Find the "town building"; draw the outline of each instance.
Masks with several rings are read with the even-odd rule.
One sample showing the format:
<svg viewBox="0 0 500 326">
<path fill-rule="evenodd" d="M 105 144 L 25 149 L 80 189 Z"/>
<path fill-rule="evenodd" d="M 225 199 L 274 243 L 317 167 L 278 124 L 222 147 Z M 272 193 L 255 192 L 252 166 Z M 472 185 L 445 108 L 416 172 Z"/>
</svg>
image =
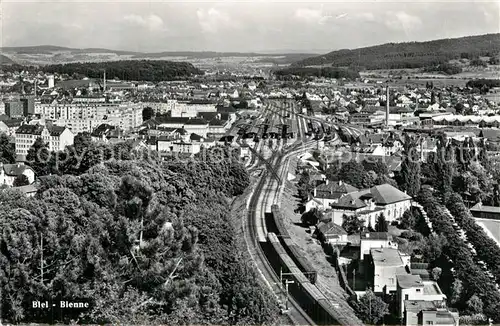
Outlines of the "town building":
<svg viewBox="0 0 500 326">
<path fill-rule="evenodd" d="M 405 316 L 405 306 L 405 302 L 410 300 L 432 302 L 438 302 L 445 307 L 446 301 L 446 295 L 443 294 L 439 286 L 435 281 L 429 280 L 422 280 L 421 275 L 407 274 L 396 274 L 397 284 L 396 300 L 398 303 L 398 313 L 401 319 Z"/>
<path fill-rule="evenodd" d="M 27 155 L 28 151 L 38 138 L 41 138 L 44 142 L 48 144 L 48 149 L 55 152 L 64 150 L 66 146 L 73 145 L 74 135 L 68 128 L 64 127 L 56 126 L 34 125 L 24 124 L 17 129 L 15 134 L 16 154 L 24 156 Z"/>
<path fill-rule="evenodd" d="M 315 235 L 321 242 L 325 244 L 340 245 L 344 245 L 348 243 L 348 237 L 347 233 L 340 225 L 336 224 L 332 221 L 320 221 L 316 226 Z"/>
<path fill-rule="evenodd" d="M 375 248 L 370 250 L 370 258 L 368 261 L 370 271 L 373 276 L 373 291 L 376 293 L 383 293 L 388 294 L 397 290 L 397 275 L 406 275 L 410 273 L 409 267 L 410 267 L 410 255 L 404 255 L 394 248 Z"/>
<path fill-rule="evenodd" d="M 21 102 L 22 101 L 8 101 L 10 102 L 5 102 L 5 114 L 11 118 L 18 118 L 23 116 L 23 106 Z"/>
<path fill-rule="evenodd" d="M 403 325 L 408 326 L 425 326 L 429 325 L 450 326 L 459 326 L 459 314 L 457 310 L 447 308 L 443 302 L 439 301 L 411 300 L 404 300 L 404 310 Z"/>
<path fill-rule="evenodd" d="M 176 103 L 176 105 L 172 107 L 171 112 L 171 116 L 174 117 L 193 118 L 197 117 L 200 112 L 217 112 L 216 106 L 214 102 L 210 100 L 194 100 L 187 102 L 180 102 Z"/>
<path fill-rule="evenodd" d="M 142 125 L 142 105 L 135 103 L 105 103 L 97 102 L 55 103 L 46 104 L 38 102 L 35 106 L 35 113 L 40 115 L 41 118 L 53 121 L 53 124 L 67 127 L 75 134 L 82 132 L 91 132 L 101 124 L 109 124 L 120 128 L 125 131 L 129 131 Z"/>
<path fill-rule="evenodd" d="M 500 207 L 499 207 L 484 205 L 480 202 L 478 203 L 472 207 L 470 209 L 471 214 L 476 218 L 489 219 L 500 220 Z"/>
<path fill-rule="evenodd" d="M 362 234 L 361 233 L 360 242 L 360 261 L 364 260 L 366 256 L 369 256 L 371 249 L 390 248 L 397 249 L 398 247 L 397 243 L 393 239 L 392 235 L 387 232 L 367 232 Z"/>
<path fill-rule="evenodd" d="M 371 188 L 356 191 L 354 187 L 350 186 L 346 187 L 343 182 L 339 181 L 333 187 L 327 184 L 323 184 L 315 188 L 310 199 L 306 204 L 306 209 L 314 207 L 322 209 L 331 208 L 332 212 L 332 220 L 338 224 L 342 223 L 344 215 L 356 215 L 365 221 L 366 226 L 375 226 L 376 220 L 382 213 L 389 223 L 401 218 L 404 212 L 410 208 L 411 204 L 411 197 L 391 185 L 387 184 L 378 185 Z"/>
<path fill-rule="evenodd" d="M 4 164 L 0 163 L 0 185 L 6 185 L 12 187 L 16 178 L 20 177 L 21 175 L 25 175 L 30 185 L 35 181 L 35 174 L 34 170 L 30 167 L 22 163 L 10 164 Z"/>
</svg>

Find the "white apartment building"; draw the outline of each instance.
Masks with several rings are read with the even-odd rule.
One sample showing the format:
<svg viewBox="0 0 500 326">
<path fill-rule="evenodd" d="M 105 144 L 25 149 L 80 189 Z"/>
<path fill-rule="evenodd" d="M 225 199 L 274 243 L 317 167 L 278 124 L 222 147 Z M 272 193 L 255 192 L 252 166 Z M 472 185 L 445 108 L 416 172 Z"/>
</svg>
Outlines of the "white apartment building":
<svg viewBox="0 0 500 326">
<path fill-rule="evenodd" d="M 190 117 L 192 118 L 197 117 L 199 112 L 217 112 L 215 104 L 204 101 L 197 102 L 196 100 L 191 102 L 179 102 L 172 108 L 171 115 L 173 117 Z"/>
<path fill-rule="evenodd" d="M 44 104 L 37 103 L 35 106 L 35 114 L 40 114 L 41 118 L 48 120 L 52 120 L 55 125 L 63 127 L 67 127 L 75 134 L 82 132 L 92 132 L 93 129 L 104 123 L 119 127 L 124 131 L 128 131 L 141 125 L 142 123 L 142 105 L 135 103 L 113 103 L 91 102 L 81 102 L 79 103 L 66 103 Z"/>
<path fill-rule="evenodd" d="M 169 99 L 164 102 L 144 102 L 142 103 L 143 107 L 151 107 L 155 113 L 155 114 L 159 115 L 160 114 L 166 114 L 166 113 L 171 111 L 175 108 L 177 104 L 177 100 L 173 99 Z"/>
<path fill-rule="evenodd" d="M 43 141 L 47 143 L 50 151 L 60 151 L 64 150 L 66 146 L 72 145 L 74 140 L 74 135 L 72 131 L 66 127 L 54 126 L 49 127 L 42 125 L 30 125 L 26 124 L 21 126 L 16 130 L 15 139 L 16 155 L 26 155 L 31 147 L 35 142 L 37 138 L 42 138 Z"/>
</svg>

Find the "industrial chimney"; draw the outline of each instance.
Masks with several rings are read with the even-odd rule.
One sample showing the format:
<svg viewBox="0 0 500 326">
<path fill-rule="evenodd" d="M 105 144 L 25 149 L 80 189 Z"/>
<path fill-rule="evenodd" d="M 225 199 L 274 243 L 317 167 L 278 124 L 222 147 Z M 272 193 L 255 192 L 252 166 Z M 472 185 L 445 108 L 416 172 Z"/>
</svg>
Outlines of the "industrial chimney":
<svg viewBox="0 0 500 326">
<path fill-rule="evenodd" d="M 106 72 L 104 69 L 103 84 L 103 92 L 106 92 Z"/>
<path fill-rule="evenodd" d="M 389 105 L 390 100 L 389 93 L 389 86 L 387 83 L 386 90 L 386 113 L 385 120 L 386 118 L 385 124 L 387 128 L 389 125 L 389 113 L 390 115 L 389 107 L 390 103 Z"/>
</svg>

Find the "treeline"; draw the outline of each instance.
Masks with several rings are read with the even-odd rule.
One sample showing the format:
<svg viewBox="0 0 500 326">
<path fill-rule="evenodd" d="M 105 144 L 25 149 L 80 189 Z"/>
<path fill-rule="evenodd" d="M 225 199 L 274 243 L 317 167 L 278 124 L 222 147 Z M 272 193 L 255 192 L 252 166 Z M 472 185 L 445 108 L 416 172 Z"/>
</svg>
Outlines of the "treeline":
<svg viewBox="0 0 500 326">
<path fill-rule="evenodd" d="M 479 89 L 481 92 L 485 92 L 487 93 L 491 88 L 500 87 L 500 79 L 475 79 L 467 82 L 466 87 L 474 89 L 475 88 Z"/>
<path fill-rule="evenodd" d="M 445 74 L 450 75 L 458 74 L 462 72 L 462 68 L 460 66 L 453 64 L 448 63 L 444 63 L 436 66 L 432 66 L 424 68 L 425 73 L 426 72 L 441 72 Z"/>
<path fill-rule="evenodd" d="M 465 37 L 453 39 L 444 39 L 425 42 L 391 43 L 381 45 L 350 50 L 344 50 L 334 51 L 327 54 L 302 60 L 294 64 L 296 66 L 309 66 L 329 64 L 338 67 L 363 67 L 368 70 L 375 69 L 392 69 L 421 68 L 430 66 L 434 67 L 452 60 L 466 57 L 475 58 L 481 56 L 492 56 L 497 55 L 500 51 L 500 34 L 485 34 L 487 35 Z"/>
<path fill-rule="evenodd" d="M 471 214 L 469 209 L 465 205 L 459 194 L 453 194 L 449 199 L 447 205 L 448 208 L 461 228 L 466 232 L 467 238 L 473 245 L 477 253 L 477 257 L 486 263 L 488 267 L 491 271 L 498 283 L 500 280 L 500 248 L 493 239 L 488 236 L 482 227 L 477 224 Z"/>
<path fill-rule="evenodd" d="M 144 157 L 133 151 L 120 159 L 104 160 L 97 145 L 84 143 L 80 138 L 76 146 L 92 153 L 83 155 L 82 162 L 85 168 L 65 169 L 71 174 L 49 174 L 52 167 L 41 169 L 45 157 L 40 157 L 38 169 L 47 175 L 40 177 L 39 190 L 35 198 L 28 198 L 13 189 L 0 192 L 1 205 L 0 210 L 0 285 L 2 289 L 0 319 L 10 323 L 67 323 L 73 322 L 99 324 L 272 324 L 277 318 L 276 304 L 272 296 L 260 286 L 257 276 L 240 249 L 241 243 L 234 226 L 238 222 L 230 213 L 230 198 L 239 194 L 249 185 L 249 179 L 245 170 L 227 149 L 212 149 L 191 161 L 180 164 L 174 159 L 162 161 L 153 157 Z M 85 297 L 90 303 L 90 310 L 66 310 L 60 314 L 45 310 L 30 309 L 32 300 L 70 300 Z"/>
<path fill-rule="evenodd" d="M 100 62 L 88 63 L 74 63 L 51 65 L 45 66 L 40 68 L 43 72 L 65 74 L 72 75 L 77 74 L 91 78 L 102 78 L 105 69 L 107 78 L 117 78 L 121 80 L 147 81 L 158 82 L 168 80 L 174 80 L 202 74 L 204 72 L 196 68 L 191 63 L 183 62 L 176 62 L 160 60 L 129 60 L 125 61 Z"/>
<path fill-rule="evenodd" d="M 484 271 L 481 270 L 474 261 L 474 257 L 464 241 L 460 237 L 454 228 L 444 208 L 434 196 L 430 190 L 423 190 L 419 195 L 417 201 L 423 205 L 432 224 L 433 230 L 444 237 L 446 241 L 439 250 L 439 258 L 433 264 L 440 267 L 443 273 L 440 278 L 440 284 L 447 293 L 448 298 L 452 305 L 462 311 L 466 311 L 469 309 L 468 300 L 474 296 L 479 297 L 481 310 L 473 313 L 483 313 L 495 322 L 500 321 L 500 293 Z"/>
<path fill-rule="evenodd" d="M 321 68 L 303 67 L 289 67 L 281 70 L 277 70 L 273 72 L 276 77 L 281 80 L 286 80 L 293 79 L 293 76 L 297 76 L 301 78 L 313 77 L 317 77 L 336 78 L 336 79 L 343 78 L 353 80 L 360 77 L 358 70 L 340 68 L 326 67 Z"/>
</svg>

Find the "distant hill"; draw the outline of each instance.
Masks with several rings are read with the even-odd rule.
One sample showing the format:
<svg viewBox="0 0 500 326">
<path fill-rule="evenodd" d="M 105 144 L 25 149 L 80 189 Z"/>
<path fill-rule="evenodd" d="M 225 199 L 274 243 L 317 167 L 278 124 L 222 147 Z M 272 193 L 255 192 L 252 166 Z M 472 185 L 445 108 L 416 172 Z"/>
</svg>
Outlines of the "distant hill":
<svg viewBox="0 0 500 326">
<path fill-rule="evenodd" d="M 199 51 L 169 51 L 146 53 L 148 52 L 140 52 L 115 50 L 100 48 L 74 48 L 46 45 L 38 46 L 10 47 L 4 47 L 0 48 L 0 53 L 8 54 L 12 58 L 17 59 L 18 62 L 26 64 L 45 64 L 58 63 L 81 62 L 88 62 L 143 59 L 159 59 L 170 60 L 173 58 L 180 58 L 187 60 L 212 59 L 234 57 L 245 58 L 253 58 L 260 62 L 265 62 L 281 64 L 287 64 L 316 55 L 318 53 L 259 53 Z"/>
<path fill-rule="evenodd" d="M 365 70 L 386 69 L 422 68 L 423 67 L 434 66 L 448 62 L 450 60 L 463 58 L 472 59 L 481 56 L 493 56 L 500 53 L 500 34 L 485 34 L 487 35 L 472 36 L 450 39 L 445 39 L 423 42 L 391 43 L 375 46 L 360 48 L 351 50 L 347 49 L 335 51 L 319 56 L 311 57 L 297 62 L 291 65 L 296 67 L 315 66 L 354 67 Z"/>
<path fill-rule="evenodd" d="M 15 64 L 15 62 L 8 57 L 4 55 L 0 54 L 0 65 L 4 65 L 6 64 L 10 65 L 11 64 Z"/>
</svg>

